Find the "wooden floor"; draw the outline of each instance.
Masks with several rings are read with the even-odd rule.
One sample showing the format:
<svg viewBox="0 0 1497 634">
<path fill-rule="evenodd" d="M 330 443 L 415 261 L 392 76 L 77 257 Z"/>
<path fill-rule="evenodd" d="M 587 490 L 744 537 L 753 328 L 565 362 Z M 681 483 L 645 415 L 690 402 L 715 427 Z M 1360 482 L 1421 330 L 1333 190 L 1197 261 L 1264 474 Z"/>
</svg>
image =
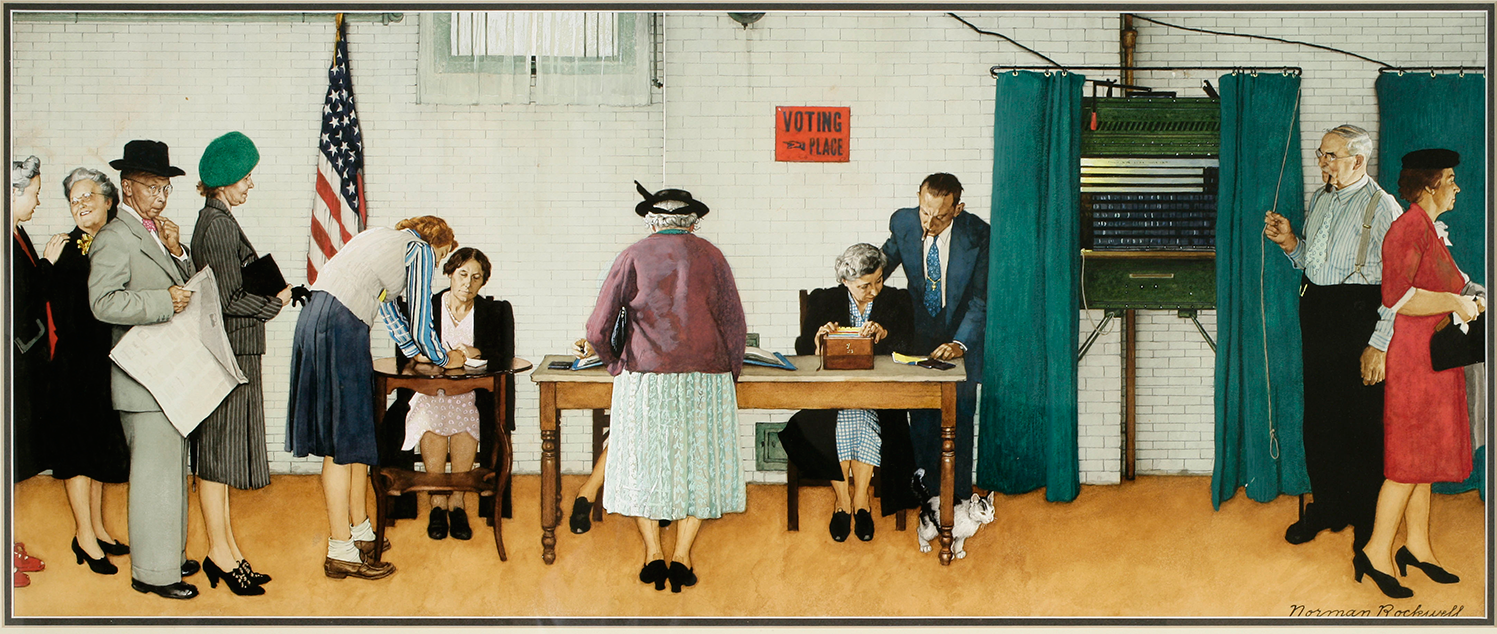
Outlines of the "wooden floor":
<svg viewBox="0 0 1497 634">
<path fill-rule="evenodd" d="M 75 564 L 68 547 L 73 528 L 61 484 L 43 475 L 15 487 L 15 536 L 48 565 L 27 587 L 13 591 L 14 616 L 316 617 L 626 617 L 759 616 L 763 617 L 954 616 L 1013 617 L 1288 617 L 1297 605 L 1309 610 L 1458 609 L 1461 617 L 1483 617 L 1486 597 L 1484 505 L 1475 493 L 1437 497 L 1432 511 L 1436 548 L 1447 567 L 1463 577 L 1461 584 L 1439 586 L 1411 569 L 1412 599 L 1389 601 L 1369 581 L 1353 583 L 1349 529 L 1297 547 L 1283 542 L 1282 531 L 1296 516 L 1296 499 L 1287 496 L 1265 505 L 1238 496 L 1213 513 L 1207 477 L 1145 477 L 1122 486 L 1087 486 L 1072 504 L 1048 504 L 1042 492 L 998 498 L 998 518 L 967 542 L 968 557 L 942 569 L 934 553 L 919 553 L 914 532 L 895 532 L 893 518 L 879 518 L 874 541 L 835 543 L 826 534 L 830 489 L 802 491 L 802 531 L 786 533 L 783 486 L 750 485 L 747 512 L 705 524 L 694 553 L 700 584 L 674 596 L 637 582 L 643 548 L 632 523 L 612 515 L 586 535 L 558 534 L 558 560 L 549 567 L 541 562 L 537 475 L 515 479 L 515 518 L 504 523 L 509 562 L 500 562 L 481 521 L 473 541 L 431 541 L 424 535 L 425 519 L 403 521 L 389 531 L 397 574 L 383 581 L 329 580 L 321 572 L 326 536 L 319 481 L 315 476 L 276 476 L 265 490 L 233 493 L 234 518 L 241 547 L 257 569 L 275 576 L 262 597 L 237 597 L 224 588 L 210 589 L 202 573 L 189 578 L 204 594 L 191 601 L 170 601 L 130 590 L 127 557 L 114 558 L 122 573 L 106 578 Z M 106 487 L 107 525 L 123 539 L 126 533 L 126 486 Z M 207 545 L 194 496 L 187 552 L 200 559 Z M 567 476 L 562 490 L 574 492 L 581 478 Z M 666 530 L 667 553 L 675 536 Z"/>
</svg>

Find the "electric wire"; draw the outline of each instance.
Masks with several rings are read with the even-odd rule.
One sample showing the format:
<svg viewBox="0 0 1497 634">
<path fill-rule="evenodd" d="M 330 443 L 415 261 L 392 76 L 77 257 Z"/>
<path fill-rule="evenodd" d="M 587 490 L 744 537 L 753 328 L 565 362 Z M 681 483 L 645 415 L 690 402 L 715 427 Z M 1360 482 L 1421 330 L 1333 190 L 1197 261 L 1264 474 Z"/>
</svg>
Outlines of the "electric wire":
<svg viewBox="0 0 1497 634">
<path fill-rule="evenodd" d="M 988 31 L 981 29 L 964 19 L 954 13 L 947 13 L 947 15 L 959 21 L 978 33 L 988 35 L 995 36 L 1007 41 L 1030 53 L 1043 59 L 1058 68 L 1064 68 L 1059 63 L 1047 56 L 1018 42 L 1007 36 L 996 32 Z"/>
<path fill-rule="evenodd" d="M 1182 26 L 1163 22 L 1135 14 L 1128 14 L 1137 19 L 1170 28 L 1216 35 L 1268 40 L 1304 46 L 1343 54 L 1386 67 L 1391 66 L 1384 62 L 1351 52 L 1331 47 L 1307 42 L 1292 40 L 1270 36 L 1225 32 Z"/>
<path fill-rule="evenodd" d="M 1276 420 L 1273 409 L 1273 398 L 1269 352 L 1267 340 L 1265 292 L 1266 260 L 1266 236 L 1260 236 L 1260 276 L 1259 283 L 1260 323 L 1262 330 L 1263 357 L 1265 364 L 1265 399 L 1269 429 L 1269 447 L 1270 457 L 1277 461 L 1280 456 L 1280 449 L 1277 435 Z M 1299 107 L 1302 88 L 1297 87 L 1295 100 L 1286 134 L 1285 148 L 1275 190 L 1274 201 L 1271 211 L 1276 214 L 1283 178 L 1294 130 L 1298 120 Z"/>
</svg>

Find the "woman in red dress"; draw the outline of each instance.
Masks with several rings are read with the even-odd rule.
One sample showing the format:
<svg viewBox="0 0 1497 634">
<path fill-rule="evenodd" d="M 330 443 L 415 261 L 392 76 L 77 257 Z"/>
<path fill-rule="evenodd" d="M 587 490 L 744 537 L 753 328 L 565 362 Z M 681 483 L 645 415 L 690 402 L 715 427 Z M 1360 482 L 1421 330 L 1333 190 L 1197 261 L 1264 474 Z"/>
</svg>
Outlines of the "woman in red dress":
<svg viewBox="0 0 1497 634">
<path fill-rule="evenodd" d="M 1402 576 L 1412 564 L 1438 583 L 1456 583 L 1460 578 L 1442 569 L 1432 549 L 1429 535 L 1430 483 L 1466 480 L 1472 467 L 1464 372 L 1461 368 L 1433 371 L 1428 343 L 1436 328 L 1454 312 L 1463 321 L 1473 320 L 1485 307 L 1482 301 L 1462 294 L 1469 282 L 1451 257 L 1438 216 L 1453 207 L 1458 188 L 1453 171 L 1460 156 L 1451 150 L 1427 149 L 1405 154 L 1398 185 L 1400 196 L 1414 204 L 1391 225 L 1383 241 L 1382 304 L 1397 314 L 1392 339 L 1387 354 L 1384 420 L 1386 479 L 1380 491 L 1373 534 L 1353 560 L 1356 581 L 1369 573 L 1382 591 L 1390 597 L 1403 598 L 1414 594 L 1390 575 L 1396 564 Z M 1407 542 L 1394 553 L 1392 546 L 1400 522 L 1407 523 Z"/>
</svg>

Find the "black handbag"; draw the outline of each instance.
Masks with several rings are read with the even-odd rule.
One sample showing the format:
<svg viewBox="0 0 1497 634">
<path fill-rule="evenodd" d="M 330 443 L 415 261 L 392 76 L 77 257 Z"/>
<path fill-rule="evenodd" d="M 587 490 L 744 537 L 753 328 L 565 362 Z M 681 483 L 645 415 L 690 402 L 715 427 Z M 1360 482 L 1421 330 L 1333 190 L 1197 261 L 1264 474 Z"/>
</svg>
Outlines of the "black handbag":
<svg viewBox="0 0 1497 634">
<path fill-rule="evenodd" d="M 1462 332 L 1460 328 L 1455 326 L 1449 317 L 1443 320 L 1432 335 L 1430 341 L 1430 356 L 1433 371 L 1441 371 L 1483 362 L 1485 350 L 1485 313 L 1481 313 L 1475 320 L 1468 323 L 1467 332 Z"/>
<path fill-rule="evenodd" d="M 281 271 L 275 261 L 272 254 L 267 254 L 244 266 L 241 270 L 242 287 L 246 293 L 254 295 L 269 296 L 275 296 L 288 286 Z"/>
<path fill-rule="evenodd" d="M 612 331 L 609 342 L 610 348 L 614 357 L 617 358 L 621 357 L 624 346 L 627 339 L 627 334 L 628 320 L 627 309 L 621 307 Z"/>
</svg>

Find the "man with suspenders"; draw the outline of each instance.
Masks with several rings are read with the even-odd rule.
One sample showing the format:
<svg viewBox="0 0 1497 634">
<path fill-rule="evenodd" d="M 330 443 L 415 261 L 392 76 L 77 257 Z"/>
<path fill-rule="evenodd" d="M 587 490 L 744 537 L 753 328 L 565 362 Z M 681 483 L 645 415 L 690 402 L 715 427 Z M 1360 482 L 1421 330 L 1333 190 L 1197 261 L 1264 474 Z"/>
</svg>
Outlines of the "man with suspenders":
<svg viewBox="0 0 1497 634">
<path fill-rule="evenodd" d="M 1314 500 L 1285 532 L 1285 539 L 1293 545 L 1312 541 L 1322 529 L 1338 531 L 1351 524 L 1354 528 L 1354 549 L 1361 549 L 1371 533 L 1379 489 L 1383 479 L 1383 385 L 1386 350 L 1392 335 L 1394 314 L 1382 309 L 1380 290 L 1382 269 L 1381 250 L 1383 236 L 1402 208 L 1366 173 L 1373 142 L 1365 129 L 1344 124 L 1326 132 L 1315 154 L 1325 185 L 1312 192 L 1304 226 L 1305 237 L 1296 236 L 1286 218 L 1270 211 L 1265 218 L 1265 236 L 1281 247 L 1294 267 L 1306 272 L 1300 287 L 1300 320 L 1303 348 L 1304 386 L 1303 439 L 1306 465 Z"/>
</svg>

